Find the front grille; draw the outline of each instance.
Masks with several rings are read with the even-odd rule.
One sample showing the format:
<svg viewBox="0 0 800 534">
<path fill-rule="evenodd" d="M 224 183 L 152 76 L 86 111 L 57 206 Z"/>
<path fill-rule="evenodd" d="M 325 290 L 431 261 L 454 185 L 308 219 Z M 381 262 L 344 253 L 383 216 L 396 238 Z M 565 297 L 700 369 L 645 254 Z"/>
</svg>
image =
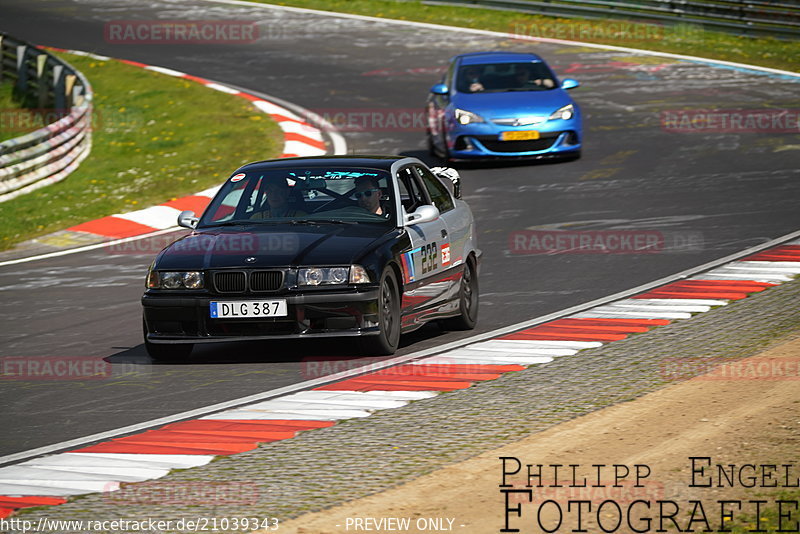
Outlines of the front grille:
<svg viewBox="0 0 800 534">
<path fill-rule="evenodd" d="M 547 150 L 553 145 L 559 135 L 557 135 L 541 138 L 536 140 L 516 141 L 501 141 L 495 136 L 475 136 L 475 139 L 489 150 L 495 152 L 529 152 Z"/>
<path fill-rule="evenodd" d="M 239 293 L 245 291 L 246 284 L 245 273 L 237 271 L 231 272 L 216 272 L 213 277 L 215 290 L 220 293 Z"/>
<path fill-rule="evenodd" d="M 250 289 L 253 291 L 273 291 L 278 289 L 282 286 L 283 280 L 283 271 L 253 271 L 250 275 Z"/>
</svg>

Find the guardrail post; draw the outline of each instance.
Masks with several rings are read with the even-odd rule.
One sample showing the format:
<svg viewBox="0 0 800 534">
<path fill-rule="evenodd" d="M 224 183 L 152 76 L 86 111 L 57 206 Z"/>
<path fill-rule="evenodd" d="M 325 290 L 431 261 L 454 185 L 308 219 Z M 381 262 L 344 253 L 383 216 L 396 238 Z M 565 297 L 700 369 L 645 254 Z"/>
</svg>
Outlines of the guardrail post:
<svg viewBox="0 0 800 534">
<path fill-rule="evenodd" d="M 59 110 L 67 110 L 66 86 L 65 82 L 64 69 L 63 65 L 54 65 L 52 70 L 54 101 L 54 107 Z"/>
<path fill-rule="evenodd" d="M 67 101 L 67 106 L 69 107 L 80 104 L 77 101 L 75 83 L 76 85 L 77 77 L 72 74 L 67 74 L 65 82 L 65 97 Z"/>
<path fill-rule="evenodd" d="M 48 86 L 45 79 L 45 71 L 48 58 L 47 54 L 39 54 L 35 56 L 36 62 L 37 88 L 37 101 L 39 109 L 43 109 L 47 107 L 48 93 Z"/>
<path fill-rule="evenodd" d="M 16 56 L 17 78 L 14 89 L 21 96 L 25 94 L 27 90 L 28 80 L 27 58 L 28 48 L 26 45 L 20 45 L 16 47 Z"/>
</svg>

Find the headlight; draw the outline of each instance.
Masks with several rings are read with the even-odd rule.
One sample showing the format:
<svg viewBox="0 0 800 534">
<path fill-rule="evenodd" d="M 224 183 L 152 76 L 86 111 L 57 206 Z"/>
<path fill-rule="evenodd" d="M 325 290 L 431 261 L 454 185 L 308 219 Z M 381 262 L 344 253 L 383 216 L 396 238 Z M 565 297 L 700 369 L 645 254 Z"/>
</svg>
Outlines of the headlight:
<svg viewBox="0 0 800 534">
<path fill-rule="evenodd" d="M 200 272 L 184 272 L 182 279 L 183 285 L 188 289 L 199 289 L 203 288 L 203 274 Z"/>
<path fill-rule="evenodd" d="M 574 107 L 571 103 L 559 109 L 553 113 L 549 116 L 548 120 L 554 120 L 559 119 L 564 120 L 568 120 L 572 118 L 574 114 Z"/>
<path fill-rule="evenodd" d="M 163 289 L 179 289 L 182 285 L 182 274 L 177 272 L 167 272 L 162 274 L 161 279 Z"/>
<path fill-rule="evenodd" d="M 147 288 L 152 289 L 167 289 L 171 290 L 180 289 L 202 289 L 204 286 L 204 280 L 203 273 L 198 271 L 180 272 L 167 272 L 149 271 L 147 279 Z"/>
<path fill-rule="evenodd" d="M 455 109 L 455 117 L 456 121 L 463 125 L 466 125 L 472 123 L 483 123 L 484 121 L 480 116 L 474 113 L 464 110 L 459 109 Z"/>
<path fill-rule="evenodd" d="M 302 268 L 298 270 L 298 286 L 305 286 L 334 285 L 349 284 L 347 283 L 356 284 L 369 283 L 370 279 L 364 268 L 359 265 L 353 265 L 349 267 L 322 267 Z"/>
<path fill-rule="evenodd" d="M 298 285 L 303 286 L 334 285 L 337 284 L 347 284 L 349 277 L 349 267 L 315 267 L 299 269 L 298 276 Z"/>
</svg>

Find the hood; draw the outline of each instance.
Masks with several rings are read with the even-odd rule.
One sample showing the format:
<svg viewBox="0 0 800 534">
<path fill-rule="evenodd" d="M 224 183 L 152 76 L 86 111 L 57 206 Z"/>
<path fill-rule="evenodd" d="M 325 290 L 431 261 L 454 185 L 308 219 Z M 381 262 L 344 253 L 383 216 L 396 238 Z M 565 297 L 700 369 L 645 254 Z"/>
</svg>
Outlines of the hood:
<svg viewBox="0 0 800 534">
<path fill-rule="evenodd" d="M 506 118 L 522 116 L 548 116 L 559 108 L 575 102 L 562 88 L 543 91 L 518 91 L 491 93 L 457 93 L 451 102 L 454 107 L 475 113 L 486 119 Z"/>
<path fill-rule="evenodd" d="M 236 267 L 259 268 L 285 266 L 341 265 L 353 263 L 370 248 L 377 245 L 383 238 L 396 230 L 385 225 L 369 224 L 327 224 L 302 226 L 288 225 L 260 225 L 240 226 L 235 229 L 217 228 L 200 230 L 173 243 L 162 252 L 156 262 L 156 269 L 194 270 Z M 256 261 L 245 262 L 250 257 Z"/>
</svg>

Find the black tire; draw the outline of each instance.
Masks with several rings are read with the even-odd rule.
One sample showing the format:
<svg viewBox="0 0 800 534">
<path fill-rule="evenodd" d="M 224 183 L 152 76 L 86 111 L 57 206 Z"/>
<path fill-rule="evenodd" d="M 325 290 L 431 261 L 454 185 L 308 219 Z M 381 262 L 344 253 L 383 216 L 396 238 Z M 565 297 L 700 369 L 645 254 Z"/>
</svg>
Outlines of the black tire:
<svg viewBox="0 0 800 534">
<path fill-rule="evenodd" d="M 380 329 L 379 334 L 360 337 L 360 344 L 363 352 L 370 355 L 390 355 L 395 353 L 398 347 L 401 329 L 400 306 L 400 299 L 397 281 L 392 269 L 387 267 L 382 274 L 379 287 L 378 306 L 378 321 Z"/>
<path fill-rule="evenodd" d="M 477 270 L 472 260 L 468 260 L 464 269 L 460 284 L 459 293 L 459 315 L 455 317 L 442 320 L 441 325 L 447 330 L 472 330 L 476 325 L 478 316 L 479 304 L 479 291 Z"/>
<path fill-rule="evenodd" d="M 193 349 L 193 344 L 189 343 L 173 344 L 161 344 L 151 343 L 147 338 L 147 327 L 143 318 L 143 326 L 144 342 L 145 348 L 148 354 L 153 360 L 161 362 L 172 362 L 177 363 L 185 361 L 190 355 Z"/>
</svg>

